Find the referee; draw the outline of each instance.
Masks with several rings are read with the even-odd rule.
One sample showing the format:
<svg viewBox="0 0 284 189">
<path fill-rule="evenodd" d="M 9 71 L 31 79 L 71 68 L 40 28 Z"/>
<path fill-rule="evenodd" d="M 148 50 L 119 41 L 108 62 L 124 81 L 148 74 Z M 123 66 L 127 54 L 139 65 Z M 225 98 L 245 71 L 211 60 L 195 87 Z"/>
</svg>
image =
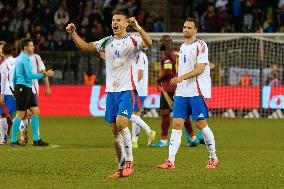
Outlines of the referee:
<svg viewBox="0 0 284 189">
<path fill-rule="evenodd" d="M 12 129 L 11 145 L 16 147 L 17 146 L 23 146 L 18 141 L 17 135 L 21 121 L 25 116 L 26 109 L 30 109 L 32 113 L 31 122 L 33 133 L 33 146 L 45 146 L 49 145 L 49 144 L 41 140 L 39 136 L 39 115 L 40 111 L 32 92 L 32 79 L 40 79 L 54 75 L 54 72 L 51 70 L 49 70 L 44 73 L 37 74 L 32 71 L 32 64 L 30 60 L 29 55 L 34 52 L 34 46 L 32 40 L 27 38 L 20 39 L 20 47 L 21 51 L 20 55 L 16 58 L 16 62 L 13 80 L 14 86 L 14 95 L 16 99 L 16 104 L 17 112 L 13 122 Z"/>
</svg>

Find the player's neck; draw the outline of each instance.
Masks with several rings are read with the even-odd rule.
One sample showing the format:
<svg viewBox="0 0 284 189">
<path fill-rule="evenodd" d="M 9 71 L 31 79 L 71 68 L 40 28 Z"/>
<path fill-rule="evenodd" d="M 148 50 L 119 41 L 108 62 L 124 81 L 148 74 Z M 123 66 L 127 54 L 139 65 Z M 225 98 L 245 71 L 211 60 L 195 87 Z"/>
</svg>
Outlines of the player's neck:
<svg viewBox="0 0 284 189">
<path fill-rule="evenodd" d="M 126 30 L 125 32 L 123 32 L 119 34 L 117 34 L 113 37 L 116 37 L 114 38 L 120 40 L 121 39 L 127 34 Z"/>
<path fill-rule="evenodd" d="M 185 44 L 190 44 L 196 40 L 197 38 L 195 35 L 189 38 L 185 38 Z"/>
<path fill-rule="evenodd" d="M 5 60 L 11 57 L 11 55 L 4 55 L 4 60 Z"/>
</svg>

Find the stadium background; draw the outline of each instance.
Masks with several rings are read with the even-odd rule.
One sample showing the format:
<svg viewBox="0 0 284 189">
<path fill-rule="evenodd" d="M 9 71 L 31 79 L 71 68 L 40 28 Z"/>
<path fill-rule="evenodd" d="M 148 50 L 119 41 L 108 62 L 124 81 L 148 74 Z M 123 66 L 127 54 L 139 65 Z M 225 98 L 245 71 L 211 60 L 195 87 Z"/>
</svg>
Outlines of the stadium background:
<svg viewBox="0 0 284 189">
<path fill-rule="evenodd" d="M 53 68 L 57 75 L 51 79 L 52 97 L 43 96 L 44 87 L 41 86 L 40 104 L 41 112 L 40 127 L 41 137 L 52 144 L 48 148 L 35 148 L 29 143 L 26 147 L 14 149 L 7 145 L 0 147 L 1 160 L 0 173 L 1 188 L 149 188 L 283 188 L 284 174 L 283 120 L 273 119 L 242 119 L 245 118 L 283 118 L 283 77 L 284 57 L 283 48 L 284 4 L 283 0 L 154 0 L 80 0 L 0 0 L 0 40 L 15 43 L 22 37 L 31 37 L 47 68 Z M 112 133 L 102 117 L 91 117 L 104 113 L 104 89 L 105 79 L 104 64 L 95 53 L 79 52 L 64 29 L 67 23 L 74 22 L 77 26 L 79 35 L 88 41 L 96 40 L 111 33 L 110 25 L 112 13 L 117 9 L 124 9 L 131 15 L 136 16 L 141 26 L 150 32 L 155 44 L 147 53 L 150 62 L 149 66 L 150 98 L 148 98 L 146 117 L 158 117 L 159 94 L 156 92 L 155 79 L 159 74 L 159 37 L 167 32 L 174 38 L 174 45 L 177 50 L 182 38 L 181 27 L 185 16 L 195 16 L 200 22 L 199 37 L 207 42 L 209 49 L 209 60 L 217 66 L 212 72 L 213 96 L 209 102 L 211 117 L 209 123 L 215 135 L 218 154 L 221 162 L 219 168 L 211 171 L 203 169 L 206 162 L 207 152 L 203 145 L 193 149 L 186 147 L 184 135 L 177 159 L 176 170 L 165 173 L 154 166 L 165 159 L 168 148 L 150 148 L 146 146 L 147 135 L 141 133 L 139 147 L 134 153 L 136 163 L 135 172 L 132 177 L 112 182 L 105 179 L 115 168 Z M 84 74 L 88 72 L 96 73 L 96 86 L 84 86 Z M 160 118 L 144 118 L 156 132 L 160 130 Z M 240 86 L 240 79 L 247 73 L 251 81 L 250 86 Z M 279 86 L 268 86 L 267 81 L 270 75 L 276 76 Z M 30 138 L 32 133 L 29 129 Z"/>
<path fill-rule="evenodd" d="M 211 75 L 212 79 L 213 91 L 212 99 L 207 102 L 211 112 L 211 116 L 215 117 L 268 118 L 283 118 L 284 100 L 284 89 L 280 86 L 284 83 L 283 70 L 284 55 L 283 51 L 284 27 L 284 2 L 280 0 L 234 0 L 230 1 L 224 0 L 195 0 L 175 1 L 165 0 L 152 2 L 147 0 L 142 1 L 134 0 L 85 1 L 35 0 L 3 0 L 0 4 L 1 28 L 0 32 L 1 40 L 17 43 L 21 37 L 30 37 L 34 40 L 37 50 L 42 57 L 47 67 L 55 70 L 55 77 L 51 79 L 51 83 L 56 86 L 53 91 L 53 97 L 49 99 L 41 96 L 40 105 L 43 110 L 42 115 L 69 115 L 64 107 L 60 113 L 57 107 L 50 106 L 48 102 L 52 99 L 58 104 L 71 108 L 70 105 L 65 105 L 64 97 L 70 95 L 67 90 L 65 94 L 63 86 L 61 90 L 58 85 L 84 85 L 84 73 L 94 73 L 96 77 L 96 85 L 105 85 L 105 70 L 103 61 L 99 58 L 97 53 L 84 53 L 77 50 L 72 40 L 65 31 L 66 24 L 72 21 L 77 25 L 79 35 L 88 41 L 94 41 L 111 34 L 111 14 L 117 10 L 123 9 L 131 16 L 135 16 L 142 27 L 149 31 L 154 39 L 154 46 L 146 52 L 149 60 L 149 85 L 151 86 L 150 95 L 145 106 L 150 111 L 146 116 L 158 117 L 158 112 L 152 108 L 158 108 L 159 100 L 159 95 L 155 89 L 155 81 L 159 74 L 160 59 L 159 38 L 167 32 L 180 32 L 184 17 L 193 16 L 199 20 L 199 37 L 207 42 L 209 49 L 209 60 L 216 66 Z M 104 94 L 95 86 L 93 91 L 86 86 L 86 91 L 91 91 L 85 96 L 76 92 L 85 90 L 74 86 L 71 94 L 77 94 L 75 103 L 69 98 L 75 109 L 77 105 L 77 115 L 88 115 L 101 116 L 104 108 Z M 167 33 L 174 37 L 174 47 L 178 50 L 182 38 L 181 34 Z M 249 77 L 250 82 L 246 84 L 239 83 L 242 77 Z M 270 80 L 277 79 L 277 85 L 269 86 Z M 78 107 L 85 107 L 81 111 Z"/>
</svg>

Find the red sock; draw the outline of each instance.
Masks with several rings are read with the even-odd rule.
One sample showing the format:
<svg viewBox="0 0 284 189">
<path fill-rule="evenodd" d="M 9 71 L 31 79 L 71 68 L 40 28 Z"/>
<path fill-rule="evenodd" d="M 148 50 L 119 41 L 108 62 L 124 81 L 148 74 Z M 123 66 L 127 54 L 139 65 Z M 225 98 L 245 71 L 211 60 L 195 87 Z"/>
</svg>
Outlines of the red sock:
<svg viewBox="0 0 284 189">
<path fill-rule="evenodd" d="M 8 128 L 7 133 L 8 136 L 10 136 L 10 133 L 12 125 L 12 119 L 9 117 L 5 118 L 7 119 Z"/>
<path fill-rule="evenodd" d="M 191 123 L 190 119 L 185 119 L 184 125 L 188 133 L 191 137 L 196 135 L 195 134 L 195 133 L 192 127 L 192 121 Z"/>
<path fill-rule="evenodd" d="M 162 114 L 162 118 L 161 129 L 162 130 L 161 137 L 162 140 L 167 140 L 168 132 L 168 130 L 170 126 L 170 114 Z"/>
</svg>

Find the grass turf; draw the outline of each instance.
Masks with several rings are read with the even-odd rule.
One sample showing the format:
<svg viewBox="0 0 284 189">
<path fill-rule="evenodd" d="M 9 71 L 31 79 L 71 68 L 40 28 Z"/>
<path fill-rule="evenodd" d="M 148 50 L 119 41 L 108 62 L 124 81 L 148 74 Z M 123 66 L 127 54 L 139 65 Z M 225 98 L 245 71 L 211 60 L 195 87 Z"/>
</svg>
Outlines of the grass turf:
<svg viewBox="0 0 284 189">
<path fill-rule="evenodd" d="M 212 119 L 208 121 L 215 135 L 218 157 L 221 163 L 219 167 L 213 170 L 208 170 L 204 168 L 207 162 L 208 153 L 205 146 L 201 145 L 196 148 L 185 147 L 185 140 L 183 135 L 181 146 L 176 158 L 176 170 L 161 170 L 154 167 L 163 162 L 167 156 L 168 148 L 151 148 L 146 146 L 147 139 L 145 134 L 141 129 L 141 136 L 139 140 L 139 148 L 133 151 L 136 164 L 135 172 L 132 176 L 114 181 L 106 179 L 108 175 L 114 172 L 117 166 L 115 159 L 111 130 L 102 118 L 82 117 L 42 117 L 40 121 L 41 138 L 51 143 L 51 147 L 33 147 L 30 141 L 28 146 L 15 148 L 8 145 L 0 146 L 1 163 L 0 168 L 0 178 L 1 188 L 37 188 L 118 188 L 122 189 L 129 188 L 223 188 L 284 188 L 284 127 L 283 120 L 255 120 L 233 119 Z M 160 131 L 160 119 L 145 119 L 153 129 L 157 131 L 157 139 Z"/>
</svg>

